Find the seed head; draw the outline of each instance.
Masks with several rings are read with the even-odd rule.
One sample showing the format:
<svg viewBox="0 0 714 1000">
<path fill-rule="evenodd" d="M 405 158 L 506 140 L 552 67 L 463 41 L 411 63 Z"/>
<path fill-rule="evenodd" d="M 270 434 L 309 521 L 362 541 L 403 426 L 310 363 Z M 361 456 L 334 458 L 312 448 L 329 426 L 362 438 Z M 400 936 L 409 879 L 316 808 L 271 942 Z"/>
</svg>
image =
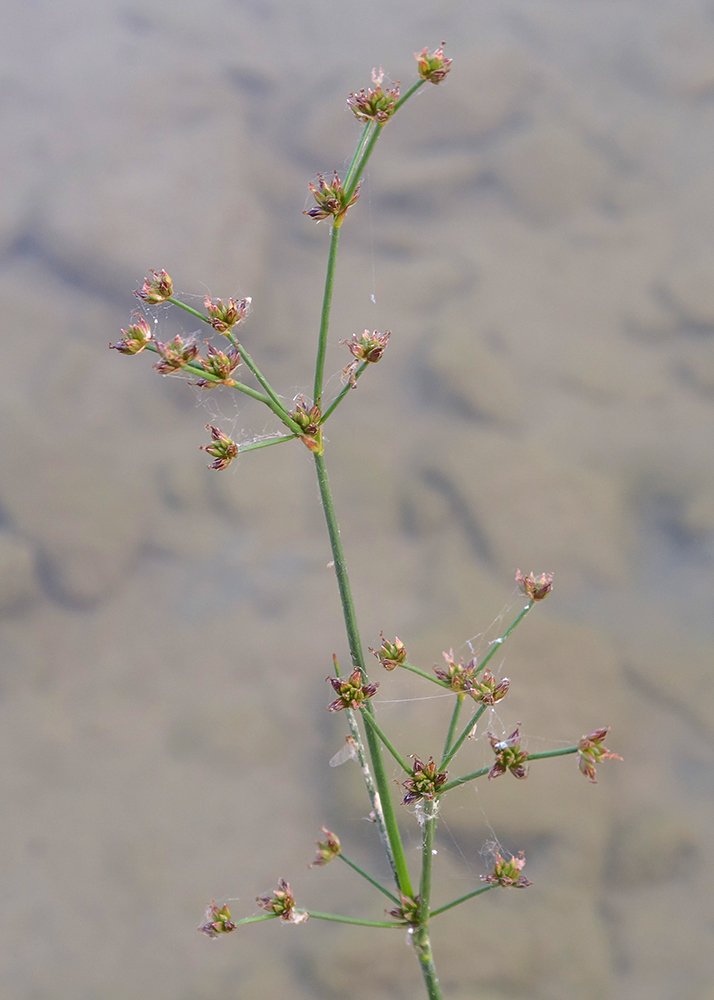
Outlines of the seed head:
<svg viewBox="0 0 714 1000">
<path fill-rule="evenodd" d="M 144 301 L 148 304 L 157 304 L 167 300 L 172 296 L 173 292 L 172 280 L 165 270 L 158 272 L 151 270 L 150 273 L 151 277 L 146 278 L 141 289 L 135 291 L 135 295 Z"/>
<path fill-rule="evenodd" d="M 350 340 L 340 341 L 346 345 L 357 360 L 361 362 L 377 363 L 382 357 L 392 332 L 381 334 L 376 331 L 372 333 L 366 329 L 359 338 L 355 333 Z"/>
<path fill-rule="evenodd" d="M 221 934 L 228 933 L 234 930 L 236 925 L 232 922 L 229 908 L 226 904 L 220 909 L 212 899 L 206 910 L 203 924 L 197 929 L 211 938 L 216 938 Z"/>
<path fill-rule="evenodd" d="M 339 838 L 333 833 L 324 827 L 320 827 L 326 838 L 324 842 L 317 841 L 317 854 L 315 860 L 308 867 L 310 868 L 324 866 L 341 854 L 341 846 Z"/>
<path fill-rule="evenodd" d="M 595 779 L 596 765 L 606 759 L 612 759 L 623 760 L 620 756 L 609 751 L 604 745 L 604 740 L 612 727 L 606 727 L 592 732 L 587 736 L 582 737 L 578 744 L 577 758 L 580 771 L 590 779 L 592 783 L 597 783 Z"/>
<path fill-rule="evenodd" d="M 351 93 L 348 98 L 347 103 L 357 119 L 363 122 L 373 121 L 383 126 L 396 110 L 396 104 L 399 99 L 399 81 L 391 88 L 383 89 L 384 71 L 380 68 L 379 73 L 373 68 L 372 75 L 373 88 L 363 89 L 356 93 Z"/>
<path fill-rule="evenodd" d="M 160 373 L 165 375 L 173 373 L 183 368 L 194 360 L 198 354 L 199 349 L 196 343 L 191 340 L 185 342 L 177 334 L 171 342 L 164 342 L 156 341 L 155 344 L 161 359 L 152 366 Z"/>
<path fill-rule="evenodd" d="M 442 41 L 442 46 L 437 49 L 430 55 L 426 47 L 419 53 L 414 54 L 417 61 L 419 74 L 423 80 L 437 84 L 441 82 L 449 72 L 452 59 L 444 58 L 443 47 L 444 43 Z"/>
<path fill-rule="evenodd" d="M 414 756 L 414 768 L 412 776 L 401 784 L 407 789 L 407 793 L 402 802 L 404 806 L 421 799 L 433 800 L 441 786 L 446 782 L 448 772 L 439 772 L 432 756 L 426 764 Z"/>
<path fill-rule="evenodd" d="M 546 598 L 552 589 L 553 579 L 553 573 L 544 573 L 536 578 L 532 572 L 524 577 L 519 568 L 515 578 L 522 592 L 532 601 L 540 601 Z"/>
<path fill-rule="evenodd" d="M 233 327 L 241 322 L 248 314 L 252 300 L 250 297 L 236 301 L 231 297 L 225 305 L 221 299 L 212 300 L 209 295 L 205 296 L 204 305 L 211 318 L 211 325 L 218 333 L 227 334 Z"/>
<path fill-rule="evenodd" d="M 497 702 L 503 699 L 509 690 L 510 682 L 509 678 L 503 678 L 498 682 L 489 669 L 486 669 L 481 677 L 471 683 L 468 688 L 468 692 L 475 701 L 487 705 L 492 706 Z"/>
<path fill-rule="evenodd" d="M 374 696 L 379 686 L 378 682 L 366 684 L 362 683 L 362 676 L 360 668 L 356 668 L 346 680 L 339 677 L 326 677 L 339 697 L 328 706 L 328 711 L 335 712 L 348 708 L 357 709 L 362 707 L 367 700 Z"/>
<path fill-rule="evenodd" d="M 519 724 L 510 736 L 505 739 L 500 740 L 491 733 L 487 733 L 496 757 L 496 761 L 488 774 L 489 779 L 495 778 L 509 771 L 518 779 L 526 779 L 529 770 L 524 766 L 528 758 L 527 752 L 521 748 L 520 740 Z"/>
<path fill-rule="evenodd" d="M 110 348 L 118 351 L 121 353 L 131 355 L 141 353 L 152 340 L 152 333 L 148 323 L 143 316 L 139 316 L 133 324 L 126 330 L 122 329 L 123 338 L 115 344 L 109 344 Z"/>
<path fill-rule="evenodd" d="M 454 660 L 452 648 L 449 653 L 443 652 L 443 656 L 446 663 L 446 670 L 434 665 L 433 669 L 438 679 L 450 686 L 452 690 L 459 692 L 470 691 L 477 668 L 475 658 L 465 665 L 463 657 L 458 664 Z"/>
<path fill-rule="evenodd" d="M 357 186 L 351 198 L 348 198 L 338 174 L 336 170 L 331 183 L 327 182 L 322 174 L 317 175 L 318 184 L 309 183 L 309 188 L 317 204 L 310 209 L 304 210 L 303 214 L 307 215 L 316 221 L 320 221 L 330 216 L 334 217 L 336 222 L 340 222 L 347 211 L 358 200 L 361 182 Z"/>
<path fill-rule="evenodd" d="M 406 661 L 407 654 L 404 645 L 398 637 L 392 642 L 385 639 L 383 632 L 379 632 L 382 640 L 382 646 L 376 651 L 369 646 L 370 652 L 374 655 L 387 670 L 391 671 Z"/>
<path fill-rule="evenodd" d="M 492 885 L 499 885 L 505 888 L 523 888 L 533 884 L 520 873 L 525 864 L 525 858 L 523 852 L 519 852 L 519 856 L 506 860 L 497 852 L 493 872 L 488 875 L 482 875 L 481 879 Z"/>
<path fill-rule="evenodd" d="M 207 343 L 207 359 L 199 358 L 197 364 L 212 378 L 206 379 L 202 378 L 190 384 L 197 386 L 202 389 L 211 389 L 220 384 L 232 386 L 236 385 L 236 381 L 230 377 L 241 362 L 240 352 L 238 348 L 232 348 L 226 353 L 217 350 Z"/>
<path fill-rule="evenodd" d="M 407 925 L 415 925 L 419 922 L 420 899 L 419 894 L 412 898 L 400 893 L 400 905 L 387 912 L 391 916 L 398 920 L 404 921 Z"/>
<path fill-rule="evenodd" d="M 308 912 L 295 910 L 295 902 L 289 884 L 282 877 L 278 882 L 278 889 L 274 890 L 272 897 L 268 894 L 256 898 L 256 902 L 264 909 L 279 916 L 284 922 L 296 924 L 304 923 L 309 917 Z"/>
<path fill-rule="evenodd" d="M 205 428 L 211 432 L 212 440 L 212 444 L 200 446 L 200 450 L 204 450 L 215 458 L 215 461 L 208 465 L 208 469 L 219 470 L 225 469 L 238 454 L 238 445 L 218 428 L 208 423 Z"/>
<path fill-rule="evenodd" d="M 303 442 L 313 453 L 322 454 L 323 450 L 323 441 L 321 423 L 321 409 L 316 405 L 309 407 L 304 397 L 301 395 L 296 398 L 296 409 L 289 414 L 293 420 L 299 425 L 303 432 L 300 436 Z"/>
</svg>

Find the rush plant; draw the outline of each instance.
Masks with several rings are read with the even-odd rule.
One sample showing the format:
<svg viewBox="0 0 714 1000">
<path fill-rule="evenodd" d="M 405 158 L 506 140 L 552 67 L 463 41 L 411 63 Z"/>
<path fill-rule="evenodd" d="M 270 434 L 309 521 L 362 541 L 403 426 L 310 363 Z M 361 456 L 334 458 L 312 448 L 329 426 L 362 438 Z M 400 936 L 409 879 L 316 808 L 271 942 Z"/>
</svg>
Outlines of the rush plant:
<svg viewBox="0 0 714 1000">
<path fill-rule="evenodd" d="M 466 783 L 510 775 L 524 781 L 532 761 L 574 755 L 582 773 L 594 782 L 596 764 L 616 756 L 603 745 L 609 729 L 597 729 L 567 748 L 531 754 L 522 746 L 519 724 L 506 739 L 488 733 L 494 762 L 474 772 L 451 777 L 450 771 L 457 755 L 487 709 L 508 696 L 509 679 L 496 677 L 488 668 L 491 659 L 535 605 L 549 596 L 553 574 L 515 575 L 526 603 L 483 658 L 456 662 L 452 652 L 444 653 L 445 665 L 428 672 L 409 662 L 406 648 L 398 638 L 384 639 L 373 655 L 384 670 L 408 670 L 453 697 L 453 710 L 441 754 L 426 761 L 399 751 L 378 723 L 373 699 L 379 685 L 369 677 L 328 475 L 323 427 L 335 411 L 353 393 L 361 376 L 384 356 L 391 333 L 366 330 L 343 342 L 351 355 L 344 370 L 342 388 L 332 400 L 323 398 L 324 370 L 339 240 L 349 212 L 358 201 L 363 174 L 382 132 L 406 101 L 426 83 L 440 84 L 452 68 L 441 47 L 416 54 L 419 79 L 402 95 L 398 84 L 386 86 L 383 72 L 372 71 L 372 86 L 350 95 L 347 104 L 363 127 L 346 175 L 319 176 L 308 186 L 315 204 L 303 213 L 315 221 L 329 220 L 331 235 L 318 338 L 312 399 L 296 397 L 289 406 L 267 379 L 237 334 L 250 310 L 251 298 L 220 300 L 206 296 L 202 312 L 177 299 L 167 271 L 151 271 L 136 295 L 146 306 L 168 303 L 191 314 L 219 338 L 215 344 L 207 342 L 204 355 L 196 339 L 160 341 L 142 313 L 138 314 L 112 349 L 127 355 L 149 352 L 157 356 L 154 368 L 162 375 L 182 374 L 201 390 L 214 390 L 221 386 L 248 395 L 271 410 L 283 429 L 268 439 L 239 444 L 218 427 L 207 424 L 210 440 L 203 448 L 211 458 L 210 470 L 224 470 L 238 455 L 260 448 L 300 441 L 312 453 L 334 564 L 350 654 L 350 670 L 342 672 L 334 656 L 334 675 L 328 678 L 335 699 L 326 707 L 333 713 L 344 712 L 348 730 L 346 752 L 359 761 L 371 805 L 371 815 L 392 871 L 393 885 L 387 888 L 347 857 L 337 836 L 324 828 L 313 867 L 339 858 L 389 900 L 388 919 L 362 919 L 297 907 L 289 884 L 281 877 L 272 893 L 258 896 L 256 901 L 265 912 L 233 921 L 228 907 L 211 902 L 200 930 L 212 938 L 235 931 L 243 924 L 274 919 L 302 925 L 310 918 L 407 932 L 420 966 L 428 996 L 434 1000 L 442 997 L 430 941 L 430 921 L 443 913 L 497 887 L 521 889 L 531 884 L 523 874 L 524 854 L 506 858 L 497 853 L 494 866 L 479 888 L 437 907 L 432 906 L 433 848 L 441 801 L 453 789 Z M 405 822 L 419 821 L 422 842 L 421 865 L 417 881 L 407 863 L 398 817 L 399 810 Z M 386 750 L 403 773 L 401 805 L 395 803 L 383 757 Z"/>
</svg>

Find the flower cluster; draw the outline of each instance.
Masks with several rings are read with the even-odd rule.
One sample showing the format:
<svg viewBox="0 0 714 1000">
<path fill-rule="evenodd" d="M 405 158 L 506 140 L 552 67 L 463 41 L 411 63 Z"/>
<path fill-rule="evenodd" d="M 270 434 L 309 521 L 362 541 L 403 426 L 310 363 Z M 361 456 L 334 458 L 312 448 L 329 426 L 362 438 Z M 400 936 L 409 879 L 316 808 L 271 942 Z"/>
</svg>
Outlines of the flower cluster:
<svg viewBox="0 0 714 1000">
<path fill-rule="evenodd" d="M 235 386 L 235 380 L 231 378 L 232 373 L 241 363 L 240 352 L 238 348 L 232 348 L 226 353 L 219 351 L 207 343 L 207 359 L 200 358 L 197 363 L 204 372 L 211 377 L 201 378 L 191 384 L 203 389 L 211 389 L 220 384 Z"/>
<path fill-rule="evenodd" d="M 402 802 L 403 806 L 422 799 L 433 800 L 441 787 L 446 782 L 448 772 L 439 772 L 432 756 L 426 764 L 414 756 L 414 768 L 412 777 L 403 782 L 403 786 L 408 790 Z"/>
<path fill-rule="evenodd" d="M 503 699 L 509 690 L 510 682 L 509 678 L 503 678 L 498 682 L 489 669 L 486 669 L 481 677 L 470 684 L 468 688 L 468 692 L 475 701 L 487 705 L 492 706 L 497 702 Z"/>
<path fill-rule="evenodd" d="M 519 856 L 506 860 L 497 852 L 493 872 L 487 875 L 482 875 L 481 879 L 491 885 L 499 885 L 505 888 L 522 888 L 533 884 L 529 880 L 520 874 L 525 864 L 525 858 L 523 852 L 519 852 Z"/>
<path fill-rule="evenodd" d="M 553 573 L 544 573 L 536 578 L 532 572 L 524 577 L 519 568 L 515 578 L 522 592 L 532 601 L 540 601 L 546 598 L 552 589 L 553 579 Z"/>
<path fill-rule="evenodd" d="M 320 221 L 330 216 L 334 217 L 336 222 L 342 218 L 350 207 L 358 200 L 361 183 L 357 186 L 352 196 L 348 197 L 336 170 L 331 183 L 327 182 L 322 174 L 317 174 L 318 186 L 310 182 L 309 187 L 317 205 L 302 212 L 316 221 Z"/>
<path fill-rule="evenodd" d="M 384 71 L 380 68 L 379 74 L 373 68 L 372 75 L 372 81 L 375 86 L 366 90 L 362 89 L 357 93 L 351 93 L 348 98 L 347 103 L 358 120 L 365 122 L 373 121 L 382 127 L 396 110 L 396 105 L 399 98 L 399 85 L 398 81 L 393 88 L 383 89 Z"/>
<path fill-rule="evenodd" d="M 227 335 L 233 327 L 241 322 L 248 315 L 252 299 L 248 297 L 236 301 L 231 297 L 225 305 L 221 299 L 212 300 L 209 295 L 205 296 L 204 305 L 211 319 L 211 326 L 218 332 Z"/>
<path fill-rule="evenodd" d="M 410 925 L 414 925 L 418 923 L 419 919 L 420 903 L 420 898 L 418 894 L 413 898 L 400 893 L 400 905 L 387 912 L 397 920 L 401 920 Z"/>
<path fill-rule="evenodd" d="M 279 916 L 284 922 L 296 924 L 304 923 L 309 917 L 308 912 L 295 910 L 295 902 L 291 892 L 290 885 L 282 877 L 278 882 L 278 889 L 274 890 L 272 896 L 268 894 L 255 898 L 258 904 L 269 912 Z"/>
<path fill-rule="evenodd" d="M 382 645 L 379 650 L 375 650 L 369 647 L 370 652 L 375 656 L 386 670 L 391 671 L 406 661 L 407 654 L 404 645 L 398 637 L 392 642 L 384 638 L 383 632 L 379 632 L 382 640 Z"/>
<path fill-rule="evenodd" d="M 131 325 L 128 330 L 122 330 L 124 336 L 114 344 L 109 345 L 113 351 L 119 351 L 120 354 L 140 354 L 151 341 L 151 328 L 142 315 L 138 316 L 136 322 Z"/>
<path fill-rule="evenodd" d="M 604 740 L 612 727 L 607 727 L 592 732 L 587 736 L 582 737 L 578 744 L 577 758 L 580 771 L 588 777 L 593 783 L 597 783 L 595 779 L 596 767 L 602 760 L 609 759 L 623 760 L 620 756 L 609 751 L 604 745 Z"/>
<path fill-rule="evenodd" d="M 161 359 L 152 366 L 160 373 L 164 375 L 175 373 L 194 361 L 199 352 L 198 344 L 191 340 L 184 342 L 180 335 L 176 335 L 171 342 L 155 341 L 155 345 Z"/>
<path fill-rule="evenodd" d="M 347 708 L 358 709 L 375 694 L 379 686 L 378 682 L 366 684 L 362 683 L 362 676 L 360 668 L 356 668 L 346 680 L 339 677 L 327 677 L 338 697 L 328 707 L 329 711 L 336 712 Z"/>
<path fill-rule="evenodd" d="M 324 866 L 341 854 L 341 844 L 339 838 L 329 830 L 322 826 L 322 830 L 326 838 L 324 842 L 317 841 L 317 853 L 314 861 L 308 867 L 310 868 Z"/>
<path fill-rule="evenodd" d="M 151 277 L 146 278 L 141 289 L 137 290 L 133 293 L 148 304 L 157 304 L 167 300 L 173 295 L 173 289 L 172 280 L 165 270 L 158 272 L 151 270 L 150 273 Z"/>
<path fill-rule="evenodd" d="M 420 76 L 423 80 L 437 84 L 441 82 L 449 72 L 452 59 L 444 58 L 443 47 L 444 43 L 442 41 L 442 46 L 438 48 L 430 55 L 426 47 L 419 53 L 414 54 L 418 64 L 418 71 Z"/>
<path fill-rule="evenodd" d="M 340 341 L 347 346 L 354 358 L 361 362 L 377 363 L 382 357 L 392 332 L 381 334 L 377 331 L 371 332 L 366 330 L 359 338 L 355 333 L 350 340 Z"/>
<path fill-rule="evenodd" d="M 527 752 L 521 748 L 519 726 L 513 732 L 505 740 L 499 740 L 492 733 L 488 733 L 489 740 L 496 756 L 496 761 L 487 775 L 489 779 L 495 778 L 509 771 L 518 779 L 526 779 L 529 770 L 524 766 L 528 758 Z"/>
<path fill-rule="evenodd" d="M 475 658 L 465 665 L 463 657 L 458 664 L 454 660 L 452 647 L 448 653 L 443 652 L 443 656 L 446 663 L 446 669 L 435 666 L 433 668 L 434 672 L 439 679 L 450 686 L 452 690 L 457 692 L 470 691 L 473 684 L 477 668 Z"/>
<path fill-rule="evenodd" d="M 197 929 L 209 937 L 216 938 L 219 934 L 228 933 L 234 930 L 236 925 L 232 922 L 229 908 L 226 904 L 220 909 L 213 899 L 205 911 L 204 923 Z"/>
<path fill-rule="evenodd" d="M 297 405 L 295 410 L 291 411 L 290 415 L 303 432 L 300 436 L 302 441 L 313 453 L 322 454 L 323 446 L 321 423 L 322 414 L 318 405 L 308 407 L 307 402 L 303 396 L 298 396 L 295 401 Z"/>
<path fill-rule="evenodd" d="M 215 459 L 207 468 L 217 470 L 224 470 L 238 454 L 238 445 L 218 428 L 207 423 L 206 430 L 210 430 L 213 442 L 209 445 L 204 445 L 200 446 L 200 450 L 204 450 Z"/>
</svg>

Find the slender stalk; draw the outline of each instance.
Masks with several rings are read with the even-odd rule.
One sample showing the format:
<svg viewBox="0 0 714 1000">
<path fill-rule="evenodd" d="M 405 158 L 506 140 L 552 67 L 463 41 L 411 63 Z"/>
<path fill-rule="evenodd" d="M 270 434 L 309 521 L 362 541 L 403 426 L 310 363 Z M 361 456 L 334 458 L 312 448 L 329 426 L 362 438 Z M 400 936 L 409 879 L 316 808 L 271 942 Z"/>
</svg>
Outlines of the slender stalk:
<svg viewBox="0 0 714 1000">
<path fill-rule="evenodd" d="M 440 765 L 440 769 L 445 768 L 453 758 L 460 748 L 467 737 L 479 720 L 485 711 L 487 706 L 483 703 L 475 712 L 471 719 L 449 751 L 445 753 Z"/>
<path fill-rule="evenodd" d="M 221 385 L 221 380 L 216 378 L 199 366 L 189 362 L 182 365 L 182 370 L 211 382 Z M 274 409 L 268 397 L 257 390 L 238 382 L 234 382 L 232 386 L 247 395 L 258 400 Z M 150 343 L 146 345 L 146 349 L 156 354 L 160 353 L 155 344 Z"/>
<path fill-rule="evenodd" d="M 566 748 L 557 750 L 538 753 L 528 755 L 527 761 L 543 759 L 573 754 L 578 752 L 578 745 Z"/>
<path fill-rule="evenodd" d="M 320 912 L 309 910 L 308 913 L 311 918 L 355 925 L 382 928 L 405 928 L 404 922 L 373 921 Z"/>
<path fill-rule="evenodd" d="M 409 776 L 413 776 L 413 770 L 394 747 L 378 725 L 373 715 L 363 711 L 362 716 L 368 726 L 372 728 L 389 752 L 400 766 Z"/>
<path fill-rule="evenodd" d="M 395 112 L 426 82 L 424 79 L 420 78 L 417 82 L 410 87 L 395 105 Z"/>
<path fill-rule="evenodd" d="M 342 853 L 337 856 L 345 863 L 375 887 L 383 894 L 399 906 L 401 902 L 390 892 L 383 886 Z"/>
<path fill-rule="evenodd" d="M 376 123 L 373 131 L 372 131 L 355 168 L 349 185 L 345 185 L 345 189 L 348 201 L 352 197 L 359 183 L 368 161 L 373 152 L 382 130 L 383 125 Z"/>
<path fill-rule="evenodd" d="M 359 668 L 363 678 L 367 678 L 361 641 L 357 625 L 356 616 L 344 555 L 325 463 L 324 455 L 315 454 L 314 456 L 323 509 L 328 529 L 352 663 Z M 367 725 L 366 734 L 370 757 L 388 838 L 393 854 L 398 886 L 401 892 L 411 897 L 413 893 L 407 864 L 391 797 L 389 784 L 384 765 L 379 739 L 371 728 Z M 372 713 L 372 708 L 369 704 L 364 711 Z"/>
<path fill-rule="evenodd" d="M 243 918 L 234 922 L 236 926 L 265 921 L 274 919 L 280 915 L 273 913 L 261 915 Z"/>
<path fill-rule="evenodd" d="M 446 760 L 454 736 L 465 697 L 462 692 L 457 695 L 444 747 L 443 760 Z"/>
<path fill-rule="evenodd" d="M 165 300 L 180 308 L 209 325 L 211 325 L 211 319 L 203 313 L 187 305 L 178 299 L 173 297 L 171 297 Z"/>
<path fill-rule="evenodd" d="M 295 439 L 296 435 L 292 434 L 275 437 L 272 437 L 266 440 L 248 443 L 244 445 L 239 446 L 239 453 L 241 453 L 267 447 Z"/>
<path fill-rule="evenodd" d="M 427 923 L 414 929 L 412 939 L 420 965 L 429 1000 L 443 1000 L 442 994 L 433 958 Z"/>
<path fill-rule="evenodd" d="M 454 780 L 442 786 L 439 792 L 439 796 L 443 795 L 446 792 L 467 782 L 478 778 L 489 773 L 492 767 L 488 766 Z"/>
<path fill-rule="evenodd" d="M 369 132 L 373 125 L 372 121 L 368 121 L 365 125 L 361 136 L 354 153 L 347 172 L 343 182 L 343 187 L 347 188 L 351 182 L 353 177 L 355 168 L 359 158 L 361 155 L 368 137 Z"/>
<path fill-rule="evenodd" d="M 322 416 L 320 423 L 324 424 L 330 416 L 354 386 L 349 381 L 342 389 L 338 395 Z M 363 362 L 355 372 L 354 377 L 355 382 L 359 379 L 369 366 L 369 362 Z"/>
<path fill-rule="evenodd" d="M 500 647 L 525 617 L 534 605 L 534 601 L 530 600 L 523 610 L 519 614 L 504 633 L 502 636 L 493 641 L 491 649 L 478 667 L 476 674 L 480 673 L 485 667 Z"/>
<path fill-rule="evenodd" d="M 440 680 L 426 671 L 413 665 L 404 662 L 401 667 L 426 679 L 437 685 L 450 691 L 452 690 L 450 684 Z"/>
<path fill-rule="evenodd" d="M 489 884 L 481 887 L 435 910 L 431 911 L 430 917 L 434 917 L 456 906 L 490 890 L 497 887 Z"/>
<path fill-rule="evenodd" d="M 426 924 L 429 918 L 433 853 L 433 849 L 438 809 L 438 802 L 434 800 L 423 799 L 422 858 L 419 899 L 419 915 L 420 923 Z"/>
<path fill-rule="evenodd" d="M 325 360 L 331 305 L 334 286 L 337 253 L 339 242 L 341 219 L 339 224 L 333 224 L 331 238 L 322 308 L 320 329 L 316 362 L 313 399 L 314 405 L 321 407 Z"/>
</svg>

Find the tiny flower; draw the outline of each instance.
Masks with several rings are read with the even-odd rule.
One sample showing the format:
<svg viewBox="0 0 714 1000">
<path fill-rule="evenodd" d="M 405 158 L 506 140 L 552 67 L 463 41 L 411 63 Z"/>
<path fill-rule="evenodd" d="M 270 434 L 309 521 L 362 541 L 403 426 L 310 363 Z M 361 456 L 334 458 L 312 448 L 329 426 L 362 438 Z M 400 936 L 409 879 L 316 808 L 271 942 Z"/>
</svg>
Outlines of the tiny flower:
<svg viewBox="0 0 714 1000">
<path fill-rule="evenodd" d="M 433 800 L 439 789 L 446 782 L 448 772 L 439 772 L 432 756 L 426 764 L 414 756 L 414 768 L 412 777 L 402 783 L 407 790 L 407 794 L 402 801 L 403 806 L 421 799 Z"/>
<path fill-rule="evenodd" d="M 382 640 L 382 646 L 376 651 L 369 646 L 370 651 L 389 672 L 406 661 L 407 654 L 404 645 L 398 637 L 392 642 L 384 638 L 383 632 L 379 632 Z"/>
<path fill-rule="evenodd" d="M 109 345 L 111 349 L 115 349 L 121 353 L 131 355 L 141 353 L 152 340 L 152 333 L 149 325 L 143 317 L 138 317 L 135 322 L 126 330 L 122 329 L 123 338 L 113 345 Z"/>
<path fill-rule="evenodd" d="M 272 897 L 268 894 L 256 898 L 257 903 L 269 912 L 277 915 L 285 922 L 296 924 L 303 923 L 310 917 L 306 911 L 295 911 L 295 902 L 289 884 L 282 877 L 278 882 L 278 889 L 274 890 Z"/>
<path fill-rule="evenodd" d="M 443 652 L 443 656 L 446 663 L 446 670 L 434 665 L 433 669 L 438 679 L 450 686 L 452 690 L 459 692 L 464 691 L 470 691 L 477 668 L 475 658 L 465 665 L 463 657 L 457 665 L 453 657 L 453 648 L 448 653 Z"/>
<path fill-rule="evenodd" d="M 389 915 L 410 925 L 416 925 L 419 921 L 420 898 L 418 894 L 413 898 L 406 896 L 400 892 L 401 905 L 385 912 Z"/>
<path fill-rule="evenodd" d="M 351 340 L 340 341 L 347 346 L 355 358 L 361 362 L 377 363 L 382 357 L 388 341 L 391 335 L 389 331 L 382 335 L 376 331 L 372 333 L 367 329 L 359 338 L 355 333 Z"/>
<path fill-rule="evenodd" d="M 241 362 L 240 352 L 238 348 L 233 348 L 226 353 L 217 350 L 208 344 L 208 355 L 206 359 L 200 358 L 196 363 L 207 373 L 213 377 L 209 379 L 201 379 L 191 384 L 203 389 L 211 389 L 220 384 L 233 386 L 237 383 L 230 377 Z"/>
<path fill-rule="evenodd" d="M 220 910 L 213 899 L 205 911 L 204 923 L 197 929 L 211 938 L 216 938 L 219 934 L 228 933 L 234 930 L 236 925 L 232 922 L 229 907 L 225 904 Z"/>
<path fill-rule="evenodd" d="M 425 46 L 421 53 L 415 53 L 414 55 L 417 60 L 419 74 L 423 80 L 437 84 L 441 82 L 449 72 L 452 59 L 444 58 L 443 47 L 444 43 L 442 41 L 442 46 L 437 49 L 430 55 L 428 50 Z"/>
<path fill-rule="evenodd" d="M 159 341 L 154 342 L 161 359 L 152 366 L 160 373 L 165 375 L 178 371 L 195 360 L 199 350 L 195 342 L 191 341 L 184 342 L 180 336 L 176 335 L 172 341 L 164 343 Z"/>
<path fill-rule="evenodd" d="M 315 206 L 302 212 L 316 221 L 320 221 L 330 216 L 334 217 L 336 222 L 341 221 L 348 209 L 358 200 L 361 182 L 357 186 L 351 198 L 348 198 L 338 174 L 335 170 L 332 183 L 328 183 L 322 174 L 317 175 L 318 185 L 309 184 L 309 188 L 316 202 Z"/>
<path fill-rule="evenodd" d="M 620 756 L 609 751 L 604 745 L 604 740 L 612 727 L 607 727 L 591 732 L 588 736 L 584 736 L 578 743 L 578 749 L 577 758 L 580 771 L 590 779 L 592 783 L 597 783 L 595 779 L 596 767 L 602 760 L 609 759 L 623 760 Z"/>
<path fill-rule="evenodd" d="M 208 467 L 209 469 L 218 470 L 225 469 L 238 454 L 238 445 L 233 441 L 219 429 L 213 425 L 207 424 L 205 430 L 210 430 L 213 442 L 209 445 L 204 445 L 200 446 L 200 450 L 204 450 L 216 459 Z"/>
<path fill-rule="evenodd" d="M 304 444 L 313 452 L 317 454 L 323 454 L 323 444 L 321 424 L 321 410 L 316 404 L 309 409 L 307 402 L 303 396 L 298 396 L 295 401 L 297 405 L 295 410 L 290 413 L 291 418 L 299 425 L 303 432 L 300 436 Z"/>
<path fill-rule="evenodd" d="M 487 705 L 492 706 L 506 696 L 511 682 L 508 678 L 504 678 L 497 682 L 490 670 L 486 669 L 480 678 L 472 682 L 468 688 L 468 692 L 475 701 Z"/>
<path fill-rule="evenodd" d="M 150 273 L 153 277 L 147 277 L 145 280 L 141 290 L 136 290 L 134 294 L 148 304 L 156 304 L 164 301 L 168 299 L 172 296 L 173 292 L 172 280 L 165 270 L 158 272 L 151 270 Z"/>
<path fill-rule="evenodd" d="M 505 888 L 523 888 L 533 884 L 520 873 L 525 864 L 524 852 L 519 852 L 519 856 L 506 860 L 497 852 L 493 872 L 488 875 L 482 875 L 480 879 L 492 885 L 499 885 Z"/>
<path fill-rule="evenodd" d="M 399 83 L 397 82 L 393 88 L 382 89 L 384 74 L 380 67 L 379 74 L 373 68 L 372 75 L 372 81 L 375 87 L 349 94 L 347 102 L 357 119 L 364 122 L 373 121 L 383 126 L 396 110 L 396 104 L 399 99 Z"/>
<path fill-rule="evenodd" d="M 544 573 L 536 578 L 532 572 L 524 577 L 519 568 L 515 578 L 522 592 L 532 601 L 539 601 L 545 599 L 552 589 L 553 577 L 553 573 Z"/>
<path fill-rule="evenodd" d="M 324 842 L 317 841 L 317 854 L 315 860 L 308 867 L 310 868 L 324 866 L 341 854 L 341 846 L 339 838 L 333 833 L 324 827 L 321 828 L 326 838 Z"/>
<path fill-rule="evenodd" d="M 248 314 L 252 300 L 250 297 L 236 301 L 231 297 L 225 305 L 221 299 L 212 300 L 209 295 L 205 296 L 204 305 L 211 318 L 211 326 L 219 333 L 227 334 L 233 327 L 241 322 Z"/>
<path fill-rule="evenodd" d="M 524 765 L 528 758 L 527 752 L 521 748 L 520 743 L 519 723 L 516 729 L 507 739 L 500 740 L 491 733 L 487 734 L 496 756 L 496 760 L 488 775 L 489 779 L 497 777 L 509 771 L 518 779 L 525 779 L 529 771 Z"/>
<path fill-rule="evenodd" d="M 329 711 L 336 712 L 347 708 L 358 709 L 370 698 L 374 696 L 379 685 L 378 681 L 367 685 L 362 682 L 362 676 L 360 668 L 356 668 L 346 680 L 339 677 L 326 677 L 339 697 L 328 706 Z"/>
</svg>

